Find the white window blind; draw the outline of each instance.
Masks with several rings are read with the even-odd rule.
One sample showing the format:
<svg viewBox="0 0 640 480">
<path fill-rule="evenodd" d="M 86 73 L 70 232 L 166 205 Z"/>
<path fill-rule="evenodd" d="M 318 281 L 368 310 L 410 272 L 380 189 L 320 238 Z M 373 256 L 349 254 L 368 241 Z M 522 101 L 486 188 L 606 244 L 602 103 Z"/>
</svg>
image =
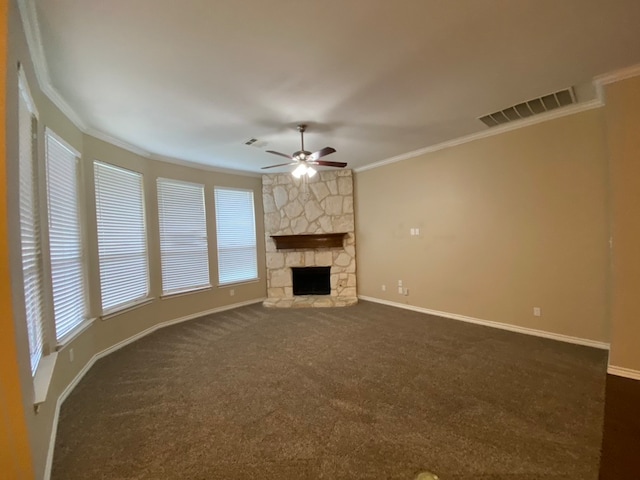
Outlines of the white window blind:
<svg viewBox="0 0 640 480">
<path fill-rule="evenodd" d="M 147 297 L 149 289 L 149 279 L 142 174 L 108 164 L 96 161 L 94 167 L 99 259 L 103 314 L 125 307 Z"/>
<path fill-rule="evenodd" d="M 227 284 L 257 279 L 257 259 L 254 202 L 253 191 L 215 187 L 214 191 L 215 199 L 218 258 L 218 275 L 220 284 Z"/>
<path fill-rule="evenodd" d="M 79 154 L 59 138 L 52 131 L 46 130 L 46 156 L 48 207 L 51 270 L 56 337 L 58 341 L 85 320 L 86 308 L 82 240 L 79 210 L 78 175 L 78 162 Z"/>
<path fill-rule="evenodd" d="M 210 285 L 204 190 L 204 185 L 188 183 L 169 179 L 158 178 L 157 183 L 160 235 L 161 260 L 163 293 L 166 294 L 192 290 Z"/>
<path fill-rule="evenodd" d="M 25 307 L 29 344 L 32 375 L 35 373 L 43 353 L 45 337 L 43 325 L 43 293 L 42 254 L 40 232 L 37 172 L 34 146 L 35 142 L 36 122 L 33 104 L 21 71 L 19 82 L 19 110 L 18 114 L 19 130 L 19 201 L 21 244 Z"/>
</svg>

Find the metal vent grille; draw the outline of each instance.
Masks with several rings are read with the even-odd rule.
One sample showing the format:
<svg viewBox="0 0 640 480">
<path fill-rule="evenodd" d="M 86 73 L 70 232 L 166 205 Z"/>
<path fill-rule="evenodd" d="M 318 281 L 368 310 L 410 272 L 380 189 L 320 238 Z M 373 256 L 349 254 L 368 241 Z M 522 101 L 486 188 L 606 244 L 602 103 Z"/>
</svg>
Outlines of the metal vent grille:
<svg viewBox="0 0 640 480">
<path fill-rule="evenodd" d="M 546 112 L 555 109 L 577 103 L 573 88 L 568 89 L 562 90 L 509 107 L 505 109 L 480 117 L 479 120 L 489 127 L 492 127 Z"/>
<path fill-rule="evenodd" d="M 266 141 L 259 140 L 255 138 L 251 138 L 244 142 L 244 145 L 251 146 L 255 148 L 263 148 L 267 145 Z"/>
</svg>

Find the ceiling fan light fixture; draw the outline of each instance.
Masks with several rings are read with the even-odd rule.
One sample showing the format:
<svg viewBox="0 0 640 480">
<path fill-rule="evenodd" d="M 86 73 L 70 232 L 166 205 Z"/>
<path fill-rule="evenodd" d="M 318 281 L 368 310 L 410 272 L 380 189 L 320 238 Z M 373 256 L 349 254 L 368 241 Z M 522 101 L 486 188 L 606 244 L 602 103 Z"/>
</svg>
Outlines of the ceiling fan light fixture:
<svg viewBox="0 0 640 480">
<path fill-rule="evenodd" d="M 304 163 L 300 163 L 293 171 L 292 174 L 295 178 L 299 178 L 304 175 L 307 171 L 307 167 Z"/>
<path fill-rule="evenodd" d="M 292 163 L 271 165 L 261 168 L 267 169 L 292 165 L 296 167 L 292 173 L 294 177 L 298 179 L 306 174 L 310 179 L 318 172 L 310 165 L 319 165 L 325 167 L 330 167 L 343 168 L 347 166 L 347 162 L 336 162 L 323 160 L 319 160 L 324 156 L 337 152 L 333 147 L 326 147 L 320 150 L 314 152 L 310 152 L 304 149 L 304 138 L 303 134 L 306 129 L 306 125 L 302 124 L 297 126 L 301 136 L 301 149 L 290 155 L 285 154 L 277 151 L 267 150 L 268 153 L 291 159 Z"/>
</svg>

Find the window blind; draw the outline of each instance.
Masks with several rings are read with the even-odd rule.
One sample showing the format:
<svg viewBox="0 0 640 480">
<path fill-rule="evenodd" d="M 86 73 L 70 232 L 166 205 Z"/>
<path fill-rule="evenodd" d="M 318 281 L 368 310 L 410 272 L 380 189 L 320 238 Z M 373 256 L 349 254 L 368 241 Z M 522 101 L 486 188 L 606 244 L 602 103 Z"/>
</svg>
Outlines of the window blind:
<svg viewBox="0 0 640 480">
<path fill-rule="evenodd" d="M 257 279 L 257 258 L 254 202 L 253 191 L 215 187 L 214 191 L 216 215 L 217 243 L 218 253 L 218 275 L 220 285 Z"/>
<path fill-rule="evenodd" d="M 51 275 L 56 336 L 58 341 L 85 320 L 86 308 L 82 240 L 79 210 L 78 173 L 78 162 L 79 154 L 60 139 L 51 130 L 46 130 L 46 159 Z"/>
<path fill-rule="evenodd" d="M 166 294 L 192 290 L 210 285 L 204 190 L 204 185 L 188 183 L 169 179 L 157 178 L 157 185 L 160 234 L 161 262 L 163 293 Z"/>
<path fill-rule="evenodd" d="M 141 174 L 95 160 L 94 167 L 99 263 L 103 314 L 125 307 L 147 297 L 149 289 L 149 278 L 143 190 L 143 178 Z"/>
<path fill-rule="evenodd" d="M 36 121 L 28 88 L 20 74 L 19 83 L 20 94 L 19 99 L 18 125 L 19 133 L 19 202 L 21 245 L 25 309 L 29 343 L 31 370 L 34 376 L 43 353 L 45 337 L 43 322 L 44 313 L 43 293 L 42 254 L 40 232 L 37 172 L 34 146 L 35 142 Z"/>
</svg>

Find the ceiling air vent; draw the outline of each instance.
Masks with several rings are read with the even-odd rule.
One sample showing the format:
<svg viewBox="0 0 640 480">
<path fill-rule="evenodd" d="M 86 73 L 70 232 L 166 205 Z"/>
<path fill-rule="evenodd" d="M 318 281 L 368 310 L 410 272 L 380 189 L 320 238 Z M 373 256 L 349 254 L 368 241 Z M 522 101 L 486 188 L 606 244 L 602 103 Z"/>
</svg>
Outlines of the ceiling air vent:
<svg viewBox="0 0 640 480">
<path fill-rule="evenodd" d="M 496 126 L 542 113 L 558 108 L 574 104 L 577 102 L 573 88 L 569 88 L 521 103 L 493 113 L 480 117 L 479 120 L 489 127 Z"/>
<path fill-rule="evenodd" d="M 244 142 L 244 145 L 251 146 L 259 149 L 263 148 L 267 145 L 267 141 L 261 141 L 255 138 L 251 138 Z"/>
</svg>

